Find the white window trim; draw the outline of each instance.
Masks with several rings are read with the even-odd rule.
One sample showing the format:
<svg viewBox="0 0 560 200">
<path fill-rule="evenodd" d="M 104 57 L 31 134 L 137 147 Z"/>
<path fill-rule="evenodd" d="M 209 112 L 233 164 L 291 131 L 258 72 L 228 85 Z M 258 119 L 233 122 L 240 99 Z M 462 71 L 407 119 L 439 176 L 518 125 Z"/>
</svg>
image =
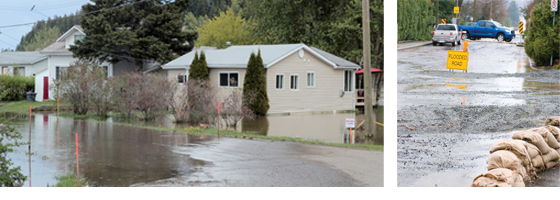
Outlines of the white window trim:
<svg viewBox="0 0 560 200">
<path fill-rule="evenodd" d="M 290 90 L 294 91 L 298 91 L 299 89 L 299 74 L 290 74 L 290 86 Z M 297 89 L 292 89 L 292 78 L 291 78 L 292 76 L 296 76 L 297 77 L 296 86 L 295 84 L 296 88 Z"/>
<path fill-rule="evenodd" d="M 177 84 L 180 85 L 184 85 L 187 81 L 186 82 L 187 76 L 188 75 L 182 74 L 181 73 L 176 75 L 177 80 Z M 179 77 L 182 76 L 183 76 L 183 83 L 180 83 L 179 81 Z"/>
<path fill-rule="evenodd" d="M 343 82 L 342 87 L 344 92 L 348 92 L 349 93 L 354 92 L 355 88 L 354 87 L 355 76 L 353 75 L 355 75 L 353 70 L 344 70 L 343 73 Z M 346 91 L 344 87 L 345 85 L 346 71 L 350 71 L 351 75 L 352 76 L 350 76 L 352 80 L 350 82 L 350 90 L 348 91 Z"/>
<path fill-rule="evenodd" d="M 240 75 L 239 71 L 219 71 L 218 74 L 218 87 L 221 88 L 239 88 L 240 82 Z M 238 81 L 237 79 L 238 83 L 237 86 L 229 86 L 229 81 L 228 82 L 228 86 L 221 86 L 220 81 L 220 75 L 223 74 L 228 74 L 228 78 L 230 73 L 231 74 L 232 73 L 237 73 L 238 75 Z M 229 78 L 227 79 L 229 80 Z"/>
<path fill-rule="evenodd" d="M 285 88 L 285 74 L 279 74 L 281 73 L 275 75 L 275 89 L 278 90 L 284 90 Z M 278 81 L 277 78 L 278 80 L 278 75 L 282 75 L 282 87 L 280 89 L 276 87 L 277 81 Z"/>
<path fill-rule="evenodd" d="M 306 84 L 308 89 L 309 88 L 315 88 L 316 86 L 316 81 L 317 77 L 315 72 L 313 71 L 308 71 L 306 74 Z M 307 80 L 308 78 L 308 74 L 309 74 L 312 73 L 313 75 L 313 86 L 311 86 L 307 85 L 307 84 L 309 81 Z"/>
</svg>

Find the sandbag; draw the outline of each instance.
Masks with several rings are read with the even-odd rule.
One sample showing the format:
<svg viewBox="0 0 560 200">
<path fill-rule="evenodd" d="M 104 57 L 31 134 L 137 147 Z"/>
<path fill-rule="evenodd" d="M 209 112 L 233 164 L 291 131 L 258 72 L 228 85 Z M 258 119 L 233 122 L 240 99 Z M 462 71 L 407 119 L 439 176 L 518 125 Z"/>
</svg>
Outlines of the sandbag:
<svg viewBox="0 0 560 200">
<path fill-rule="evenodd" d="M 498 150 L 500 151 L 496 151 L 489 156 L 487 161 L 488 167 L 487 166 L 488 171 L 499 168 L 506 168 L 518 173 L 521 175 L 523 179 L 529 179 L 530 181 L 530 177 L 528 177 L 527 172 L 525 168 L 522 164 L 519 158 L 513 153 L 509 151 L 503 150 Z"/>
<path fill-rule="evenodd" d="M 485 174 L 479 175 L 473 182 L 474 187 L 499 187 L 506 186 L 502 183 L 507 183 L 508 186 L 519 187 L 526 187 L 520 174 L 509 169 L 503 168 L 498 168 L 489 171 Z"/>
<path fill-rule="evenodd" d="M 546 163 L 552 161 L 557 161 L 560 157 L 559 153 L 555 150 L 551 149 L 548 154 L 542 154 L 542 156 L 544 163 Z"/>
<path fill-rule="evenodd" d="M 531 159 L 532 163 L 533 166 L 536 172 L 541 172 L 546 170 L 547 169 L 543 159 L 542 156 L 539 155 L 534 158 Z"/>
<path fill-rule="evenodd" d="M 522 166 L 527 166 L 531 164 L 530 158 L 528 153 L 527 151 L 526 142 L 519 140 L 507 139 L 503 139 L 496 142 L 491 146 L 490 150 L 490 154 L 491 154 L 496 151 L 501 150 L 506 150 L 511 152 L 515 154 L 522 162 Z"/>
<path fill-rule="evenodd" d="M 544 127 L 547 128 L 553 135 L 553 136 L 558 140 L 556 141 L 560 143 L 560 128 L 550 125 L 548 125 Z"/>
<path fill-rule="evenodd" d="M 560 148 L 560 146 L 558 142 L 556 137 L 553 136 L 547 128 L 543 127 L 538 127 L 540 128 L 533 128 L 526 131 L 529 131 L 534 132 L 540 134 L 543 138 L 544 139 L 548 146 L 554 149 Z"/>
<path fill-rule="evenodd" d="M 512 187 L 512 185 L 505 182 L 493 180 L 493 179 L 486 177 L 483 176 L 485 175 L 480 175 L 476 177 L 471 185 L 471 187 Z"/>
<path fill-rule="evenodd" d="M 526 142 L 525 144 L 527 148 L 528 153 L 530 158 L 532 159 L 536 157 L 541 155 L 541 153 L 539 149 L 534 145 L 530 143 L 528 143 Z"/>
<path fill-rule="evenodd" d="M 547 169 L 551 169 L 559 165 L 559 162 L 557 161 L 551 161 L 546 163 L 546 167 Z"/>
<path fill-rule="evenodd" d="M 541 135 L 535 132 L 529 131 L 518 131 L 520 132 L 515 132 L 511 138 L 516 139 L 523 140 L 536 146 L 542 154 L 547 154 L 550 150 L 550 148 Z"/>
<path fill-rule="evenodd" d="M 560 116 L 554 116 L 547 118 L 547 119 L 545 123 L 545 125 L 550 125 L 558 127 L 560 127 Z"/>
</svg>

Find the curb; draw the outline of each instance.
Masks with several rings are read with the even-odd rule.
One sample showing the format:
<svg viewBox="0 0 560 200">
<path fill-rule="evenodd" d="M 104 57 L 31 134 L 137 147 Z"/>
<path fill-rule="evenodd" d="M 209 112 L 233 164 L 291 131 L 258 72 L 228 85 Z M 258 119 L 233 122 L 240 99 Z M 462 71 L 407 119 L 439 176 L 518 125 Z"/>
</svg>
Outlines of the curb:
<svg viewBox="0 0 560 200">
<path fill-rule="evenodd" d="M 397 50 L 402 50 L 412 48 L 423 46 L 432 44 L 432 42 L 428 42 L 430 43 L 421 43 L 416 45 L 410 46 L 405 47 L 397 48 Z"/>
</svg>

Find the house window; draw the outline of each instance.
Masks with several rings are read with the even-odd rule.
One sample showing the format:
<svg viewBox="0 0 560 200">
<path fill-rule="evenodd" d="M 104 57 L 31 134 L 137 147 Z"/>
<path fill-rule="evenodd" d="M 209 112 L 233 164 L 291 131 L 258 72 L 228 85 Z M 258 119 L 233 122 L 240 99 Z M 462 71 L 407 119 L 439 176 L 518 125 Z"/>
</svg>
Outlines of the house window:
<svg viewBox="0 0 560 200">
<path fill-rule="evenodd" d="M 238 72 L 220 72 L 219 75 L 219 86 L 222 87 L 238 87 L 238 85 L 239 77 Z"/>
<path fill-rule="evenodd" d="M 290 89 L 293 90 L 297 90 L 298 88 L 298 75 L 291 75 L 290 78 Z"/>
<path fill-rule="evenodd" d="M 75 35 L 75 41 L 79 41 L 83 39 L 84 37 L 84 35 Z"/>
<path fill-rule="evenodd" d="M 108 79 L 108 66 L 103 66 L 102 69 L 103 67 L 103 71 L 106 79 L 107 77 Z"/>
<path fill-rule="evenodd" d="M 14 76 L 25 76 L 25 67 L 14 67 Z"/>
<path fill-rule="evenodd" d="M 307 87 L 315 87 L 315 73 L 313 72 L 307 72 Z"/>
<path fill-rule="evenodd" d="M 9 74 L 9 70 L 8 66 L 3 66 L 2 69 L 2 74 L 4 75 L 8 75 Z"/>
<path fill-rule="evenodd" d="M 57 66 L 56 69 L 56 79 L 59 80 L 63 74 L 67 71 L 67 67 L 61 67 Z"/>
<path fill-rule="evenodd" d="M 352 70 L 345 70 L 344 73 L 344 91 L 346 92 L 350 92 L 354 91 L 352 89 Z"/>
<path fill-rule="evenodd" d="M 186 84 L 187 76 L 184 74 L 178 74 L 177 77 L 177 82 L 179 85 L 183 85 L 185 82 Z"/>
<path fill-rule="evenodd" d="M 277 74 L 276 77 L 276 89 L 284 89 L 284 75 L 282 74 Z"/>
</svg>

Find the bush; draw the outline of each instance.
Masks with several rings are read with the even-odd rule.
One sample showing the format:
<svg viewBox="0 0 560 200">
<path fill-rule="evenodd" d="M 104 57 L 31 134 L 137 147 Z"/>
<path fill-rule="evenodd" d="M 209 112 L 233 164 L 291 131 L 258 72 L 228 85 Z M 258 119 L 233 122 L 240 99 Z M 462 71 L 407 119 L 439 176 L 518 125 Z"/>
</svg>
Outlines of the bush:
<svg viewBox="0 0 560 200">
<path fill-rule="evenodd" d="M 109 87 L 104 85 L 104 81 L 105 79 L 103 69 L 94 63 L 83 60 L 80 60 L 73 63 L 68 67 L 67 71 L 62 73 L 59 80 L 54 80 L 56 94 L 61 96 L 61 100 L 69 103 L 72 107 L 75 114 L 86 115 L 91 105 L 96 107 L 107 102 L 94 95 L 99 95 L 98 91 L 105 90 L 102 88 Z M 99 113 L 102 108 L 101 108 L 96 109 Z"/>
<path fill-rule="evenodd" d="M 525 51 L 529 57 L 531 57 L 538 66 L 550 65 L 550 60 L 552 54 L 555 60 L 559 58 L 560 44 L 560 12 L 556 12 L 556 20 L 555 27 L 552 27 L 553 17 L 553 13 L 550 9 L 550 1 L 544 1 L 533 8 L 531 13 L 532 17 L 530 18 L 531 22 L 527 31 L 528 35 L 525 40 Z"/>
<path fill-rule="evenodd" d="M 11 168 L 12 163 L 11 159 L 7 158 L 7 154 L 13 152 L 13 148 L 21 145 L 26 143 L 19 143 L 16 141 L 12 143 L 7 143 L 8 140 L 12 140 L 21 139 L 22 137 L 20 133 L 15 131 L 15 128 L 10 126 L 5 125 L 8 121 L 3 119 L 0 123 L 0 140 L 0 187 L 5 187 L 22 186 L 27 177 L 22 174 L 20 167 Z"/>
<path fill-rule="evenodd" d="M 21 100 L 26 98 L 26 92 L 30 92 L 34 90 L 35 83 L 34 81 L 34 77 L 16 76 L 4 75 L 0 75 L 0 101 L 16 101 Z"/>
<path fill-rule="evenodd" d="M 243 91 L 240 89 L 234 89 L 230 95 L 221 103 L 221 110 L 220 115 L 225 122 L 229 126 L 237 127 L 238 123 L 243 119 L 253 119 L 254 115 L 253 111 L 243 104 Z M 245 98 L 254 99 L 254 95 L 249 94 L 245 94 Z M 245 102 L 250 102 L 253 100 L 248 100 Z"/>
<path fill-rule="evenodd" d="M 187 105 L 184 105 L 189 107 L 189 121 L 195 123 L 200 123 L 213 124 L 217 116 L 217 100 L 216 95 L 218 90 L 213 86 L 206 80 L 198 80 L 189 80 L 187 83 Z"/>
<path fill-rule="evenodd" d="M 434 20 L 434 7 L 433 3 L 429 0 L 398 0 L 397 5 L 397 9 L 398 41 L 413 40 L 429 38 L 431 39 L 431 30 L 433 30 Z"/>
<path fill-rule="evenodd" d="M 244 100 L 243 104 L 250 108 L 256 115 L 261 116 L 266 115 L 270 107 L 269 103 L 269 99 L 267 95 L 266 84 L 266 78 L 264 75 L 264 68 L 263 61 L 261 55 L 260 48 L 258 54 L 258 55 L 251 53 L 246 72 L 244 80 L 243 89 L 243 96 Z M 249 98 L 247 98 L 249 94 L 254 95 L 254 101 L 253 99 L 248 103 Z"/>
</svg>

